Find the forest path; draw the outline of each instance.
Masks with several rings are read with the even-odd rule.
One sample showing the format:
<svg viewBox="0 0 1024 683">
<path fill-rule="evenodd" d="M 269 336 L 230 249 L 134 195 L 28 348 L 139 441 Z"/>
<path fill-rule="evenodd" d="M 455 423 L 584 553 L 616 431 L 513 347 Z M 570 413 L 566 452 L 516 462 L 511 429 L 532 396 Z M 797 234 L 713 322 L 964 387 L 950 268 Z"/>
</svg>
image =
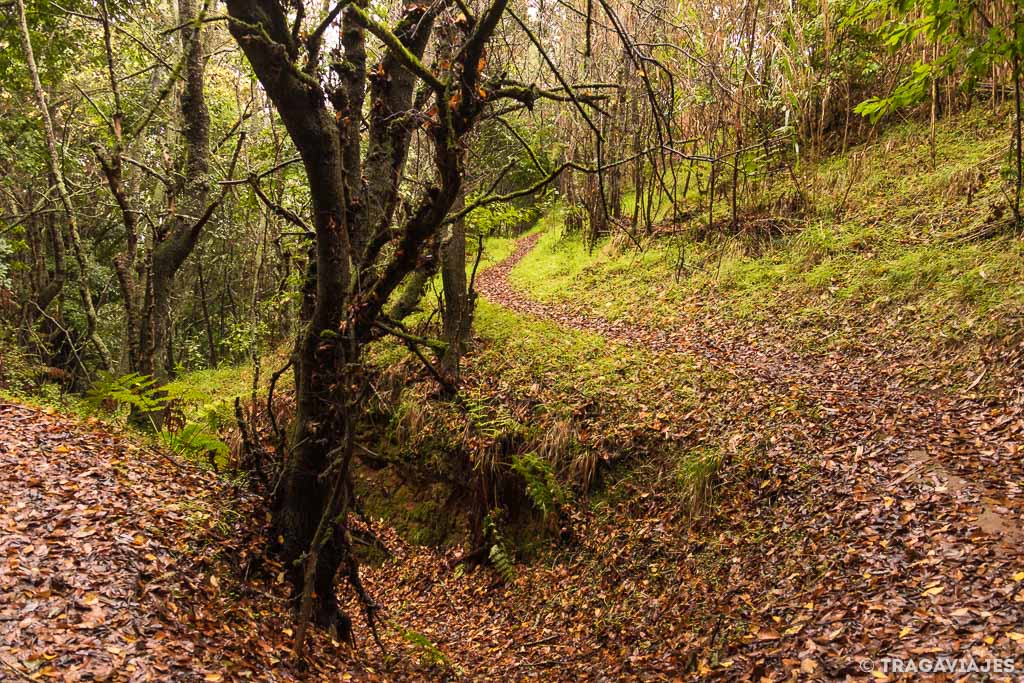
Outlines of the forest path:
<svg viewBox="0 0 1024 683">
<path fill-rule="evenodd" d="M 671 329 L 652 329 L 608 320 L 568 302 L 539 302 L 509 284 L 509 272 L 537 244 L 539 233 L 522 238 L 509 258 L 478 275 L 478 288 L 486 298 L 512 310 L 572 328 L 598 334 L 616 343 L 695 360 L 699 370 L 728 374 L 731 396 L 706 398 L 721 402 L 695 419 L 714 423 L 704 432 L 724 448 L 726 440 L 760 444 L 775 479 L 761 497 L 771 497 L 775 524 L 769 537 L 758 542 L 733 594 L 732 608 L 746 614 L 752 629 L 729 654 L 751 674 L 778 667 L 806 675 L 863 676 L 869 662 L 885 656 L 973 655 L 979 662 L 993 656 L 1015 657 L 1018 672 L 1024 665 L 1024 556 L 1021 512 L 1024 505 L 1024 469 L 1017 452 L 1024 428 L 1019 390 L 996 399 L 916 392 L 896 370 L 901 360 L 863 340 L 863 352 L 801 353 L 786 347 L 785 340 L 732 330 L 718 321 L 680 321 Z"/>
<path fill-rule="evenodd" d="M 0 402 L 0 680 L 117 680 L 148 681 L 218 679 L 219 652 L 204 670 L 205 655 L 225 644 L 222 638 L 204 628 L 203 607 L 186 596 L 213 589 L 196 565 L 196 552 L 184 563 L 183 552 L 210 517 L 203 495 L 216 489 L 216 483 L 197 468 L 183 467 L 149 449 L 109 433 L 94 419 L 85 424 L 39 409 Z"/>
</svg>

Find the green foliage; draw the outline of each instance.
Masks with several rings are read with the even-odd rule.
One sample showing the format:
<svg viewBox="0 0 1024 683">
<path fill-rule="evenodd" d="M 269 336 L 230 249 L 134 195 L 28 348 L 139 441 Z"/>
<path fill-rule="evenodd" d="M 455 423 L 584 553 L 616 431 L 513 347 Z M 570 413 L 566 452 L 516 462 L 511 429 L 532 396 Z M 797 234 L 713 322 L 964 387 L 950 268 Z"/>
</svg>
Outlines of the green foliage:
<svg viewBox="0 0 1024 683">
<path fill-rule="evenodd" d="M 691 516 L 697 516 L 704 512 L 713 500 L 719 474 L 722 464 L 722 459 L 719 451 L 710 449 L 693 451 L 684 456 L 679 463 L 676 470 L 676 479 L 682 506 Z"/>
<path fill-rule="evenodd" d="M 886 310 L 916 319 L 920 324 L 904 326 L 905 331 L 933 342 L 945 335 L 990 335 L 1006 329 L 1024 303 L 1022 247 L 998 213 L 1006 202 L 996 174 L 1007 139 L 996 118 L 981 109 L 938 122 L 936 133 L 937 164 L 929 164 L 927 124 L 911 123 L 890 127 L 880 141 L 825 159 L 803 171 L 811 192 L 819 197 L 820 210 L 806 213 L 781 236 L 758 244 L 742 236 L 656 240 L 641 253 L 618 249 L 607 240 L 591 251 L 576 237 L 565 237 L 544 219 L 547 232 L 509 276 L 515 286 L 543 300 L 569 300 L 611 320 L 624 320 L 655 327 L 670 323 L 691 310 L 747 319 L 769 319 L 793 331 L 793 344 L 821 345 L 820 329 L 807 323 L 827 315 L 835 332 L 826 338 L 830 346 L 856 342 L 839 320 L 863 318 L 866 310 Z M 482 330 L 503 339 L 507 336 L 490 319 L 491 309 L 483 302 L 478 320 Z M 789 181 L 778 177 L 762 191 L 768 203 L 788 189 Z M 527 357 L 545 359 L 544 351 L 514 337 L 508 342 Z M 569 341 L 551 337 L 545 342 L 563 350 Z M 974 183 L 973 202 L 966 204 L 967 183 Z M 699 218 L 681 227 L 701 226 Z M 686 256 L 680 268 L 680 245 Z"/>
<path fill-rule="evenodd" d="M 511 469 L 524 480 L 527 494 L 537 509 L 546 517 L 557 511 L 558 507 L 565 502 L 566 496 L 564 490 L 559 483 L 552 467 L 548 462 L 534 453 L 513 456 Z"/>
<path fill-rule="evenodd" d="M 515 556 L 511 546 L 502 534 L 501 527 L 501 521 L 505 515 L 505 511 L 499 508 L 488 512 L 483 519 L 483 538 L 490 547 L 487 553 L 487 558 L 497 571 L 504 582 L 510 584 L 515 581 L 516 574 L 515 565 Z"/>
<path fill-rule="evenodd" d="M 221 341 L 220 346 L 230 357 L 238 359 L 249 357 L 254 347 L 259 349 L 270 336 L 268 325 L 262 321 L 253 321 L 243 320 L 228 327 L 227 333 Z"/>
<path fill-rule="evenodd" d="M 0 297 L 3 291 L 11 286 L 10 273 L 10 265 L 8 258 L 14 253 L 15 249 L 14 244 L 2 235 L 0 235 Z"/>
<path fill-rule="evenodd" d="M 451 663 L 448 657 L 426 636 L 419 632 L 409 629 L 401 629 L 400 631 L 403 639 L 419 651 L 421 660 L 428 665 L 435 666 L 450 667 Z"/>
<path fill-rule="evenodd" d="M 223 461 L 229 456 L 229 447 L 217 435 L 205 430 L 201 424 L 195 423 L 189 423 L 177 431 L 161 430 L 159 436 L 166 446 L 173 451 L 181 455 L 194 457 L 205 456 Z"/>
<path fill-rule="evenodd" d="M 517 430 L 519 426 L 513 417 L 506 412 L 499 410 L 493 410 L 487 403 L 471 395 L 467 395 L 464 400 L 467 416 L 473 426 L 479 433 L 488 438 L 496 438 L 508 432 Z"/>
<path fill-rule="evenodd" d="M 885 97 L 871 97 L 856 105 L 852 111 L 866 117 L 872 122 L 876 122 L 885 115 L 902 108 L 916 104 L 923 100 L 927 93 L 927 89 L 935 75 L 936 70 L 933 65 L 918 62 L 911 67 L 910 74 L 899 83 L 893 90 L 891 94 Z"/>
<path fill-rule="evenodd" d="M 118 409 L 127 408 L 144 416 L 154 425 L 153 414 L 167 411 L 171 405 L 201 401 L 205 398 L 191 387 L 181 385 L 174 387 L 160 386 L 153 377 L 132 373 L 118 376 L 112 373 L 103 373 L 86 394 L 85 404 L 94 411 L 113 412 Z M 157 430 L 156 434 L 162 443 L 172 451 L 185 456 L 206 456 L 212 459 L 225 460 L 229 454 L 229 447 L 202 423 L 193 422 L 184 424 L 178 429 L 169 428 Z"/>
<path fill-rule="evenodd" d="M 536 219 L 540 212 L 540 208 L 536 205 L 521 207 L 509 202 L 496 202 L 473 210 L 466 216 L 467 233 L 472 236 L 510 235 L 515 233 L 517 229 Z M 467 199 L 468 204 L 480 198 L 476 195 L 470 195 Z"/>
<path fill-rule="evenodd" d="M 514 117 L 507 117 L 505 123 L 492 119 L 481 122 L 473 143 L 472 152 L 475 168 L 499 181 L 494 189 L 497 194 L 505 194 L 531 186 L 547 174 L 538 169 L 534 160 L 545 169 L 554 168 L 558 154 L 557 138 L 559 132 L 552 122 L 533 120 L 528 123 Z M 522 206 L 529 206 L 531 202 L 528 197 L 515 201 Z M 533 150 L 534 158 L 524 149 L 524 142 Z"/>
<path fill-rule="evenodd" d="M 60 78 L 73 62 L 86 34 L 85 28 L 78 22 L 69 20 L 66 9 L 88 13 L 95 12 L 94 6 L 86 0 L 73 0 L 59 5 L 48 0 L 26 0 L 26 19 L 29 27 L 36 58 L 45 80 Z M 7 5 L 4 10 L 5 21 L 0 22 L 0 54 L 0 82 L 10 83 L 15 75 L 23 78 L 27 87 L 27 76 L 17 23 L 14 19 L 15 9 Z M 110 2 L 111 8 L 116 13 L 121 2 Z"/>
<path fill-rule="evenodd" d="M 152 413 L 165 409 L 171 399 L 167 392 L 159 387 L 155 378 L 137 373 L 120 375 L 110 372 L 105 372 L 100 374 L 85 396 L 85 404 L 95 410 L 99 410 L 126 407 L 142 413 Z"/>
<path fill-rule="evenodd" d="M 504 543 L 496 543 L 491 544 L 488 556 L 490 561 L 506 583 L 514 581 L 516 573 L 512 558 Z"/>
<path fill-rule="evenodd" d="M 104 372 L 99 375 L 86 395 L 86 404 L 97 409 L 111 404 L 114 408 L 128 407 L 141 412 L 153 412 L 165 409 L 172 404 L 192 404 L 204 401 L 208 398 L 203 392 L 187 383 L 174 383 L 159 385 L 153 377 L 136 373 L 118 375 L 114 373 Z"/>
<path fill-rule="evenodd" d="M 213 428 L 225 427 L 234 424 L 233 402 L 236 397 L 247 397 L 251 391 L 253 376 L 253 369 L 252 365 L 238 366 L 223 365 L 216 368 L 199 370 L 182 374 L 164 386 L 165 390 L 174 396 L 183 397 L 185 403 L 181 407 L 188 419 L 205 422 Z M 276 355 L 262 360 L 264 368 L 279 367 L 283 362 Z M 279 390 L 286 391 L 292 378 L 287 372 L 278 385 Z M 261 376 L 264 384 L 269 376 L 269 372 L 263 372 Z"/>
<path fill-rule="evenodd" d="M 910 66 L 896 86 L 888 95 L 868 98 L 855 107 L 854 111 L 875 121 L 893 111 L 923 101 L 934 78 L 952 75 L 962 68 L 962 86 L 969 91 L 996 65 L 1005 64 L 1024 55 L 1024 42 L 1011 27 L 993 26 L 980 32 L 974 27 L 990 22 L 977 3 L 960 0 L 864 0 L 848 7 L 842 22 L 843 27 L 860 26 L 870 29 L 889 50 L 909 49 L 920 40 L 942 48 L 942 53 L 929 61 L 920 60 Z"/>
<path fill-rule="evenodd" d="M 14 393 L 18 393 L 28 390 L 34 383 L 36 368 L 36 363 L 19 343 L 14 329 L 0 321 L 0 389 Z"/>
<path fill-rule="evenodd" d="M 499 519 L 502 511 L 493 511 L 485 517 L 483 522 L 485 538 L 489 541 L 490 547 L 488 554 L 488 558 L 499 574 L 506 583 L 512 583 L 517 575 L 514 564 L 514 557 L 510 547 L 506 542 L 499 528 Z"/>
</svg>

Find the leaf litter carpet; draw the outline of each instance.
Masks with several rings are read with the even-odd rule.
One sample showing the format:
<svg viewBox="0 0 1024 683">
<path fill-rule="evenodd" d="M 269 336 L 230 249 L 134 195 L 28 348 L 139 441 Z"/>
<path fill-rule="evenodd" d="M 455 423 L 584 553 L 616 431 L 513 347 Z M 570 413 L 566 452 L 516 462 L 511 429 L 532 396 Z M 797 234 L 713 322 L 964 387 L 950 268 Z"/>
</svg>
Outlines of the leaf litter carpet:
<svg viewBox="0 0 1024 683">
<path fill-rule="evenodd" d="M 189 537 L 190 514 L 187 501 L 207 484 L 191 470 L 180 470 L 181 477 L 171 477 L 158 457 L 106 433 L 36 409 L 0 403 L 0 660 L 0 679 L 108 680 L 116 674 L 123 679 L 158 680 L 172 677 L 177 669 L 194 669 L 195 639 L 167 626 L 180 621 L 175 612 L 183 608 L 168 598 L 179 589 L 180 571 L 175 565 L 173 548 Z"/>
<path fill-rule="evenodd" d="M 710 318 L 658 329 L 610 321 L 571 303 L 539 302 L 509 286 L 508 272 L 536 243 L 528 236 L 508 260 L 479 274 L 482 295 L 517 312 L 653 353 L 665 364 L 696 362 L 698 407 L 676 415 L 674 396 L 636 396 L 640 420 L 680 449 L 714 443 L 726 456 L 716 507 L 698 520 L 681 513 L 669 479 L 655 466 L 648 477 L 614 481 L 601 515 L 583 505 L 571 512 L 572 540 L 541 562 L 518 566 L 515 580 L 505 585 L 487 568 L 453 575 L 450 554 L 406 545 L 386 528 L 377 529 L 393 559 L 363 568 L 364 584 L 384 607 L 386 658 L 376 651 L 362 627 L 355 651 L 318 634 L 305 670 L 290 665 L 290 625 L 277 570 L 211 501 L 235 499 L 224 482 L 92 424 L 84 424 L 29 407 L 0 404 L 0 680 L 535 680 L 794 680 L 890 678 L 876 667 L 881 657 L 1013 658 L 1024 669 L 1024 565 L 1020 527 L 1024 480 L 1018 449 L 1024 424 L 1014 380 L 995 394 L 917 391 L 892 371 L 904 358 L 899 351 L 804 355 L 788 350 L 784 334 L 750 334 Z"/>
<path fill-rule="evenodd" d="M 725 375 L 727 391 L 704 391 L 705 410 L 680 418 L 695 424 L 690 433 L 720 444 L 727 451 L 737 444 L 752 444 L 755 462 L 713 526 L 719 552 L 733 555 L 718 577 L 717 617 L 703 635 L 696 620 L 648 649 L 672 651 L 697 674 L 739 678 L 887 678 L 878 665 L 880 658 L 922 659 L 943 656 L 988 662 L 996 658 L 1014 658 L 1017 672 L 1024 672 L 1024 566 L 1022 521 L 1024 466 L 1018 450 L 1024 431 L 1019 376 L 1005 377 L 996 395 L 914 390 L 896 371 L 916 350 L 865 347 L 860 353 L 826 351 L 803 355 L 787 348 L 785 332 L 738 330 L 711 316 L 657 329 L 606 319 L 570 301 L 540 302 L 509 285 L 508 273 L 536 245 L 537 234 L 521 239 L 511 257 L 479 275 L 479 287 L 484 297 L 515 311 L 602 336 L 615 343 L 695 360 L 700 371 Z M 1003 367 L 1020 368 L 1018 347 L 1001 360 Z M 716 657 L 685 662 L 686 653 L 710 652 Z M 734 619 L 743 626 L 730 632 L 727 624 Z M 950 680 L 975 674 L 950 675 Z"/>
</svg>

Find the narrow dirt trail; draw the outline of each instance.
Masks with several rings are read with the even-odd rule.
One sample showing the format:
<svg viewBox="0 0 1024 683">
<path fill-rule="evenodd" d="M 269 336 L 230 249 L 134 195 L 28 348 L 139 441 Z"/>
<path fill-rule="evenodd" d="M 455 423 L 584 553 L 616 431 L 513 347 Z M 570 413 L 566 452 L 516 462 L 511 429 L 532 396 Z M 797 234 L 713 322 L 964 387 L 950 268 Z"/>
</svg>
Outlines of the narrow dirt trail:
<svg viewBox="0 0 1024 683">
<path fill-rule="evenodd" d="M 509 284 L 509 272 L 537 244 L 537 234 L 521 239 L 511 257 L 480 274 L 477 287 L 486 298 L 509 309 L 660 354 L 679 354 L 695 360 L 700 370 L 729 374 L 737 391 L 724 400 L 729 409 L 714 417 L 720 440 L 731 434 L 766 443 L 764 455 L 780 474 L 779 501 L 774 503 L 775 535 L 763 541 L 741 578 L 760 586 L 761 594 L 747 594 L 733 605 L 747 614 L 752 628 L 731 653 L 747 675 L 780 669 L 812 677 L 865 676 L 864 663 L 885 656 L 970 655 L 979 660 L 1010 655 L 1024 669 L 1024 556 L 1021 520 L 1024 474 L 1017 452 L 1023 429 L 1020 401 L 988 401 L 913 391 L 897 373 L 889 372 L 883 353 L 853 357 L 836 352 L 812 356 L 799 353 L 774 340 L 708 330 L 698 322 L 681 320 L 671 329 L 652 329 L 608 321 L 568 302 L 539 302 Z"/>
<path fill-rule="evenodd" d="M 129 462 L 140 454 L 116 449 L 111 436 L 89 433 L 57 417 L 22 406 L 0 404 L 0 554 L 0 657 L 7 677 L 50 677 L 58 671 L 64 679 L 105 680 L 126 669 L 140 680 L 172 677 L 177 666 L 186 666 L 195 644 L 170 632 L 159 617 L 160 599 L 171 586 L 146 584 L 171 566 L 174 531 L 187 520 L 176 500 L 186 498 L 189 481 L 165 481 L 158 487 L 141 479 L 146 471 Z M 149 615 L 138 608 L 142 602 L 152 602 Z"/>
</svg>

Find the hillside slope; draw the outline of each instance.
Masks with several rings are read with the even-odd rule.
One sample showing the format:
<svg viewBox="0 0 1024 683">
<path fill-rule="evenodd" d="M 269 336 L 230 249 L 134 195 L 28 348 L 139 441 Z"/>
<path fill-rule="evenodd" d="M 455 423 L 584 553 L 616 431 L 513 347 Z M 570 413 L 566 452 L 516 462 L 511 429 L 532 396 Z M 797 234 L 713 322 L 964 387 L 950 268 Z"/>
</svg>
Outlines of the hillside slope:
<svg viewBox="0 0 1024 683">
<path fill-rule="evenodd" d="M 785 233 L 772 237 L 755 229 L 791 189 L 784 178 L 729 236 L 707 237 L 699 217 L 641 237 L 642 251 L 621 238 L 589 246 L 564 230 L 559 206 L 519 239 L 488 240 L 473 337 L 458 401 L 442 396 L 418 359 L 393 340 L 375 346 L 374 436 L 354 473 L 364 507 L 354 530 L 364 587 L 381 608 L 381 652 L 347 589 L 358 645 L 352 649 L 318 632 L 307 664 L 297 666 L 280 569 L 253 537 L 254 502 L 198 468 L 139 449 L 95 423 L 85 426 L 19 406 L 1 406 L 0 453 L 13 467 L 0 486 L 10 539 L 0 679 L 75 672 L 121 680 L 166 674 L 186 679 L 479 680 L 889 679 L 882 659 L 943 656 L 1024 660 L 1024 462 L 1024 397 L 1021 393 L 1019 241 L 992 214 L 1000 198 L 992 158 L 1006 141 L 981 117 L 947 121 L 940 131 L 939 166 L 931 171 L 919 128 L 898 129 L 873 145 L 801 170 L 818 208 L 784 216 Z M 181 382 L 203 382 L 228 401 L 252 381 L 236 371 L 220 369 Z M 49 577 L 90 554 L 79 541 L 120 549 L 106 567 L 82 565 L 68 586 Z M 105 532 L 86 525 L 102 504 L 126 511 Z M 60 603 L 77 617 L 64 625 L 31 616 Z M 481 524 L 489 553 L 473 563 L 472 524 Z M 44 518 L 71 505 L 70 528 L 47 528 Z M 975 177 L 970 206 L 955 188 L 958 177 Z M 44 474 L 60 481 L 61 490 L 33 492 Z M 108 485 L 94 494 L 77 482 L 98 477 Z M 133 632 L 118 628 L 132 604 Z M 96 571 L 107 571 L 110 596 L 99 585 Z M 143 593 L 131 594 L 135 567 Z M 30 628 L 33 643 L 13 634 Z M 169 642 L 192 655 L 171 655 Z M 216 400 L 203 411 L 225 413 Z"/>
<path fill-rule="evenodd" d="M 688 414 L 678 414 L 664 404 L 652 421 L 678 439 L 717 452 L 717 470 L 706 474 L 720 499 L 715 510 L 699 518 L 680 516 L 680 501 L 672 498 L 681 481 L 664 476 L 666 470 L 691 468 L 695 450 L 675 459 L 646 456 L 628 478 L 636 495 L 617 522 L 626 530 L 640 519 L 659 519 L 662 536 L 637 545 L 674 558 L 667 568 L 673 579 L 650 599 L 675 606 L 671 614 L 659 613 L 661 633 L 635 661 L 670 661 L 699 674 L 717 673 L 743 679 L 760 672 L 836 677 L 861 674 L 884 657 L 908 658 L 928 652 L 960 653 L 982 659 L 1020 656 L 1018 593 L 1024 560 L 1020 552 L 1021 464 L 1014 454 L 1024 427 L 1020 397 L 997 401 L 975 395 L 916 391 L 884 354 L 875 353 L 868 338 L 857 351 L 845 348 L 814 355 L 767 337 L 750 337 L 751 327 L 731 331 L 721 323 L 711 335 L 699 320 L 674 319 L 656 327 L 600 317 L 562 301 L 538 302 L 507 284 L 506 275 L 545 238 L 526 237 L 509 260 L 495 268 L 480 282 L 485 295 L 514 310 L 605 336 L 615 344 L 667 357 L 689 357 L 698 375 L 727 375 L 727 395 L 708 392 Z M 646 553 L 615 553 L 621 563 L 644 576 Z M 619 635 L 634 646 L 640 634 L 630 630 Z M 633 619 L 639 629 L 651 624 Z"/>
<path fill-rule="evenodd" d="M 786 219 L 787 233 L 771 238 L 749 231 L 708 240 L 699 221 L 665 226 L 638 251 L 624 238 L 589 246 L 563 229 L 558 207 L 522 239 L 489 241 L 490 267 L 480 273 L 476 340 L 466 363 L 464 394 L 487 416 L 464 422 L 456 410 L 417 388 L 405 389 L 402 414 L 421 430 L 404 430 L 405 448 L 414 453 L 469 451 L 470 459 L 492 457 L 497 443 L 516 444 L 496 452 L 510 464 L 530 452 L 541 453 L 567 493 L 561 540 L 528 535 L 514 574 L 483 588 L 480 569 L 454 579 L 430 570 L 434 587 L 416 597 L 425 584 L 399 562 L 366 569 L 378 595 L 389 595 L 395 571 L 408 576 L 398 620 L 427 635 L 469 679 L 510 677 L 561 680 L 719 676 L 736 680 L 862 676 L 883 658 L 941 653 L 987 659 L 1023 655 L 1024 558 L 1021 554 L 1024 468 L 1017 454 L 1024 430 L 1016 331 L 1021 302 L 1019 242 L 999 221 L 998 155 L 1007 142 L 984 117 L 945 121 L 935 171 L 918 127 L 899 128 L 878 142 L 800 172 L 815 189 L 818 209 Z M 953 179 L 976 178 L 969 205 Z M 786 178 L 768 196 L 790 193 Z M 471 615 L 453 627 L 452 614 Z M 460 550 L 443 555 L 457 565 Z M 507 634 L 522 628 L 525 640 Z"/>
<path fill-rule="evenodd" d="M 1009 128 L 1004 117 L 977 112 L 945 121 L 938 126 L 936 160 L 932 165 L 925 126 L 908 122 L 872 142 L 798 169 L 799 189 L 785 172 L 771 176 L 758 190 L 760 199 L 742 211 L 739 226 L 730 227 L 725 199 L 716 202 L 716 229 L 708 235 L 705 213 L 672 225 L 669 210 L 655 240 L 639 234 L 642 251 L 624 237 L 589 248 L 580 237 L 549 229 L 534 252 L 512 274 L 512 282 L 542 300 L 568 300 L 608 318 L 658 326 L 697 315 L 715 326 L 723 319 L 731 325 L 756 325 L 760 335 L 769 330 L 806 350 L 820 350 L 823 346 L 856 348 L 863 335 L 900 347 L 910 343 L 933 354 L 956 344 L 960 364 L 975 361 L 982 345 L 1017 332 L 1024 304 L 1024 263 L 1021 244 L 1010 227 L 1002 170 L 1009 143 Z M 792 210 L 797 192 L 809 199 L 813 206 Z"/>
</svg>

